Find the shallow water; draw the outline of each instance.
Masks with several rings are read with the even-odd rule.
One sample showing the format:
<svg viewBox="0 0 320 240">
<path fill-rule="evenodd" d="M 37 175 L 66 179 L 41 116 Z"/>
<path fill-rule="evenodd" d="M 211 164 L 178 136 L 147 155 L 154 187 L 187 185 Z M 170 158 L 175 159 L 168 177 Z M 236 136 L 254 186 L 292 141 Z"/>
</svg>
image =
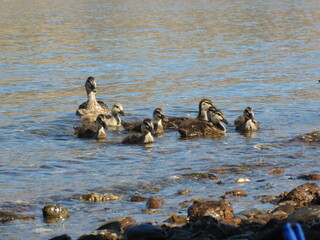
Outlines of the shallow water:
<svg viewBox="0 0 320 240">
<path fill-rule="evenodd" d="M 236 212 L 251 208 L 269 209 L 271 205 L 261 203 L 255 196 L 278 194 L 306 182 L 296 178 L 302 173 L 319 173 L 319 145 L 289 144 L 283 142 L 299 135 L 319 129 L 319 36 L 319 15 L 320 5 L 318 1 L 105 1 L 98 0 L 31 1 L 11 0 L 0 3 L 1 48 L 0 63 L 0 103 L 1 179 L 0 210 L 13 210 L 35 216 L 35 220 L 10 222 L 0 225 L 0 237 L 4 239 L 25 239 L 26 233 L 29 239 L 47 239 L 58 234 L 67 233 L 74 239 L 93 230 L 107 220 L 122 216 L 131 216 L 140 221 L 164 222 L 171 210 L 186 215 L 186 211 L 178 203 L 198 197 L 217 199 L 227 191 L 237 189 L 246 190 L 248 197 L 230 199 Z M 77 106 L 85 100 L 84 81 L 91 75 L 95 77 L 98 85 L 97 97 L 109 104 L 120 101 L 124 106 L 128 121 L 150 117 L 154 108 L 161 107 L 167 116 L 196 116 L 199 100 L 210 97 L 231 123 L 248 106 L 253 107 L 262 129 L 249 138 L 238 133 L 228 126 L 226 137 L 218 139 L 210 138 L 181 139 L 175 131 L 168 131 L 149 146 L 127 146 L 119 143 L 127 133 L 123 131 L 108 131 L 108 138 L 103 141 L 77 139 L 73 137 L 73 126 L 79 125 L 79 118 L 74 114 Z M 59 203 L 73 212 L 68 221 L 51 224 L 43 222 L 41 209 L 45 204 Z M 134 195 L 150 196 L 155 195 L 163 197 L 167 203 L 162 214 L 142 214 L 145 203 L 132 203 L 128 200 Z M 122 200 L 104 203 L 87 203 L 77 200 L 76 196 L 93 192 L 104 193 L 112 192 L 122 196 Z M 180 176 L 190 173 L 215 173 L 219 180 L 187 179 Z M 239 184 L 234 181 L 241 176 L 251 179 L 251 183 Z M 271 175 L 267 173 L 276 168 L 285 169 L 285 174 Z M 180 196 L 177 192 L 186 189 L 192 190 L 188 195 Z M 224 174 L 221 169 L 230 171 Z"/>
</svg>

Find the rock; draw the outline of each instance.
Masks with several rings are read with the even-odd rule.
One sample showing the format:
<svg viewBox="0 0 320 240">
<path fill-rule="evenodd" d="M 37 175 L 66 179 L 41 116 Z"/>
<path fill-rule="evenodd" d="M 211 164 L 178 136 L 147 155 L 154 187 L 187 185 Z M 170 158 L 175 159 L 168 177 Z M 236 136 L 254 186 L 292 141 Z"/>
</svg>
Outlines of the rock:
<svg viewBox="0 0 320 240">
<path fill-rule="evenodd" d="M 251 180 L 247 178 L 239 178 L 235 181 L 238 183 L 251 182 Z"/>
<path fill-rule="evenodd" d="M 250 209 L 252 210 L 247 210 L 240 213 L 238 214 L 246 216 L 248 218 L 255 218 L 259 215 L 265 214 L 264 213 L 264 212 L 258 209 Z"/>
<path fill-rule="evenodd" d="M 320 205 L 314 205 L 306 208 L 302 208 L 295 211 L 288 216 L 287 220 L 291 222 L 320 222 Z"/>
<path fill-rule="evenodd" d="M 285 172 L 283 169 L 274 169 L 269 172 L 267 173 L 271 175 L 281 174 Z"/>
<path fill-rule="evenodd" d="M 158 209 L 162 207 L 165 203 L 165 200 L 164 202 L 163 198 L 155 196 L 153 196 L 149 198 L 148 199 L 146 204 L 148 209 Z"/>
<path fill-rule="evenodd" d="M 84 235 L 83 235 L 77 239 L 79 240 L 127 240 L 127 238 L 122 234 L 116 231 L 109 229 L 105 230 L 97 230 L 90 234 Z"/>
<path fill-rule="evenodd" d="M 187 218 L 183 216 L 178 216 L 178 215 L 176 216 L 172 216 L 166 220 L 165 221 L 165 222 L 173 224 L 173 223 L 178 224 L 185 224 L 189 221 L 188 220 Z"/>
<path fill-rule="evenodd" d="M 303 174 L 305 175 L 301 175 L 297 178 L 299 179 L 312 180 L 320 180 L 320 174 Z"/>
<path fill-rule="evenodd" d="M 128 240 L 162 240 L 167 239 L 167 234 L 165 230 L 157 226 L 155 226 L 151 224 L 139 224 L 141 225 L 134 226 L 127 229 L 124 233 Z"/>
<path fill-rule="evenodd" d="M 147 201 L 147 198 L 140 196 L 132 196 L 130 200 L 132 202 L 142 202 Z"/>
<path fill-rule="evenodd" d="M 211 216 L 217 220 L 226 219 L 232 218 L 234 216 L 233 209 L 228 201 L 224 200 L 210 200 L 212 201 L 198 202 L 195 201 L 188 209 L 188 217 L 192 220 L 193 220 L 200 217 L 207 216 Z"/>
<path fill-rule="evenodd" d="M 191 192 L 191 190 L 182 190 L 177 193 L 179 195 L 185 195 Z"/>
<path fill-rule="evenodd" d="M 227 198 L 234 197 L 236 197 L 247 196 L 246 192 L 242 190 L 233 190 L 231 191 L 227 191 L 224 196 L 221 197 L 225 199 Z"/>
<path fill-rule="evenodd" d="M 70 214 L 70 211 L 66 208 L 58 204 L 54 205 L 46 205 L 42 210 L 44 219 L 59 219 L 63 220 L 68 218 Z"/>
<path fill-rule="evenodd" d="M 297 203 L 297 206 L 302 207 L 310 204 L 311 202 L 316 200 L 320 195 L 320 188 L 314 183 L 307 183 L 297 187 L 292 190 L 286 195 L 281 199 L 278 201 L 281 202 L 290 200 Z"/>
<path fill-rule="evenodd" d="M 125 228 L 136 223 L 136 220 L 133 218 L 129 217 L 125 217 L 123 218 L 117 219 L 113 221 L 109 222 L 105 224 L 104 224 L 97 229 L 95 230 L 101 230 L 108 229 L 113 230 L 119 232 L 123 232 Z"/>
<path fill-rule="evenodd" d="M 48 239 L 51 240 L 71 240 L 71 237 L 65 234 L 63 235 L 58 236 Z"/>
<path fill-rule="evenodd" d="M 180 177 L 180 178 L 185 179 L 194 179 L 198 180 L 209 179 L 217 179 L 219 178 L 215 175 L 210 173 L 205 172 L 202 172 L 198 173 L 194 173 L 182 174 Z"/>
<path fill-rule="evenodd" d="M 107 195 L 103 195 L 94 193 L 90 193 L 90 194 L 81 195 L 80 200 L 84 201 L 93 202 L 103 202 L 117 200 L 122 199 L 120 198 L 122 197 L 111 194 Z"/>
<path fill-rule="evenodd" d="M 299 136 L 297 137 L 292 140 L 297 140 L 303 142 L 310 142 L 308 143 L 316 142 L 320 142 L 320 131 L 314 131 L 314 132 L 303 134 L 305 135 Z"/>
<path fill-rule="evenodd" d="M 0 222 L 6 222 L 16 220 L 33 220 L 36 219 L 32 216 L 23 215 L 12 212 L 0 211 Z"/>
</svg>

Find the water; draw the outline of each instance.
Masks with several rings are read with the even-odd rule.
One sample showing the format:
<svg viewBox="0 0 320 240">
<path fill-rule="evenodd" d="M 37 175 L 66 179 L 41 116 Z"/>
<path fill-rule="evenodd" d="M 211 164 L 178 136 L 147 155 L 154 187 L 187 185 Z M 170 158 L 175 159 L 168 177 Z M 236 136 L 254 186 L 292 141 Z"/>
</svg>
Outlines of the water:
<svg viewBox="0 0 320 240">
<path fill-rule="evenodd" d="M 249 208 L 269 209 L 272 205 L 260 203 L 256 196 L 278 194 L 306 182 L 296 178 L 302 173 L 319 173 L 319 145 L 283 144 L 285 140 L 319 129 L 319 18 L 320 5 L 318 1 L 114 1 L 86 0 L 28 1 L 13 0 L 0 2 L 1 47 L 0 64 L 1 121 L 0 126 L 1 155 L 0 170 L 0 210 L 13 210 L 34 216 L 36 220 L 14 221 L 0 225 L 0 237 L 6 239 L 46 239 L 65 232 L 74 239 L 100 226 L 104 221 L 121 216 L 131 216 L 140 221 L 164 222 L 171 210 L 186 216 L 186 210 L 179 205 L 183 201 L 199 197 L 217 199 L 227 191 L 237 189 L 245 190 L 249 197 L 230 199 L 236 213 Z M 167 116 L 196 116 L 199 100 L 210 97 L 231 123 L 248 106 L 253 107 L 262 129 L 251 137 L 246 137 L 234 131 L 234 127 L 229 127 L 224 138 L 180 139 L 176 132 L 170 131 L 150 146 L 129 146 L 119 144 L 126 133 L 122 131 L 108 131 L 108 138 L 103 141 L 77 139 L 73 137 L 73 126 L 80 124 L 74 110 L 86 99 L 83 85 L 87 76 L 95 76 L 98 86 L 97 97 L 110 105 L 121 101 L 128 116 L 125 120 L 135 120 L 150 117 L 154 108 L 161 107 Z M 60 203 L 73 212 L 68 221 L 49 224 L 43 221 L 41 209 L 45 204 Z M 167 203 L 162 214 L 141 214 L 145 203 L 132 203 L 128 200 L 134 195 L 150 196 L 155 195 L 163 197 Z M 104 203 L 87 203 L 77 200 L 76 196 L 92 192 L 103 193 L 111 192 L 122 196 L 122 200 Z M 182 174 L 199 173 L 216 173 L 218 180 L 182 179 Z M 239 177 L 251 178 L 251 183 L 238 184 L 234 181 Z M 285 174 L 271 175 L 267 173 L 276 168 L 285 169 Z M 191 190 L 190 194 L 181 196 L 176 193 L 185 189 Z M 158 188 L 160 192 L 153 192 L 151 188 Z M 225 184 L 216 184 L 219 179 Z M 230 171 L 222 174 L 221 169 Z"/>
</svg>

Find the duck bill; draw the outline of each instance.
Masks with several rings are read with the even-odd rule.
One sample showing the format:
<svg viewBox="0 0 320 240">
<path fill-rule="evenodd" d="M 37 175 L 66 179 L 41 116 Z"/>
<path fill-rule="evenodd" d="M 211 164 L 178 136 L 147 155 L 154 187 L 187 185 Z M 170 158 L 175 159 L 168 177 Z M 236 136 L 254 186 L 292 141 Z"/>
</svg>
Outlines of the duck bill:
<svg viewBox="0 0 320 240">
<path fill-rule="evenodd" d="M 225 119 L 223 119 L 222 122 L 229 126 L 232 125 Z"/>
<path fill-rule="evenodd" d="M 167 118 L 163 115 L 161 118 L 163 122 L 169 122 L 168 118 Z"/>
<path fill-rule="evenodd" d="M 119 114 L 123 116 L 125 116 L 127 115 L 123 112 L 125 111 L 120 111 Z"/>
</svg>

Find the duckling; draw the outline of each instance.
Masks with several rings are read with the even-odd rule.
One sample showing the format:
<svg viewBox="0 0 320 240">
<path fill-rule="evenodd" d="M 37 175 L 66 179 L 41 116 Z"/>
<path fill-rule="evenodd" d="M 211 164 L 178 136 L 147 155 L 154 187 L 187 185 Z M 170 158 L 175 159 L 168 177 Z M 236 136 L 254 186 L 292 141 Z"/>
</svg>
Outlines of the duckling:
<svg viewBox="0 0 320 240">
<path fill-rule="evenodd" d="M 119 116 L 119 114 L 123 116 L 125 116 L 125 114 L 123 110 L 123 107 L 121 103 L 116 103 L 112 106 L 111 113 L 112 114 L 106 114 L 107 116 L 107 123 L 108 127 L 117 127 L 121 126 L 121 120 Z M 92 124 L 92 123 L 97 116 L 98 115 L 96 112 L 92 112 L 88 114 L 82 116 L 81 121 L 82 124 L 84 125 L 88 125 Z"/>
<path fill-rule="evenodd" d="M 177 129 L 182 137 L 204 136 L 207 135 L 224 135 L 226 132 L 226 128 L 220 123 L 222 122 L 226 124 L 226 125 L 230 125 L 228 121 L 226 119 L 222 111 L 219 110 L 214 107 L 210 107 L 207 111 L 208 121 L 201 120 L 195 119 L 188 121 L 186 121 L 180 126 Z"/>
<path fill-rule="evenodd" d="M 243 132 L 258 131 L 260 127 L 259 123 L 255 120 L 254 116 L 254 112 L 252 108 L 250 107 L 246 107 L 242 115 L 235 119 L 234 123 L 236 127 L 235 129 Z"/>
<path fill-rule="evenodd" d="M 79 106 L 77 112 L 76 110 L 76 115 L 80 115 L 81 116 L 90 112 L 95 112 L 99 114 L 100 113 L 106 114 L 110 114 L 110 110 L 108 106 L 102 101 L 97 101 L 95 96 L 96 90 L 96 86 L 97 86 L 94 78 L 89 76 L 85 84 L 85 88 L 87 93 L 88 100 L 80 105 Z"/>
<path fill-rule="evenodd" d="M 211 100 L 207 99 L 202 99 L 199 103 L 199 110 L 198 115 L 196 119 L 199 120 L 208 121 L 207 111 L 210 107 L 214 107 Z M 185 117 L 169 117 L 168 119 L 168 123 L 163 125 L 166 128 L 176 128 L 183 125 L 183 122 L 188 121 L 193 119 L 195 118 Z"/>
<path fill-rule="evenodd" d="M 135 133 L 128 135 L 127 136 L 123 138 L 122 143 L 127 144 L 145 144 L 154 142 L 154 138 L 153 138 L 152 134 L 154 134 L 154 126 L 151 120 L 152 119 L 144 119 L 141 126 L 141 133 Z"/>
<path fill-rule="evenodd" d="M 163 134 L 164 132 L 164 128 L 162 124 L 162 121 L 166 122 L 167 120 L 162 109 L 160 108 L 156 108 L 153 113 L 154 124 L 155 136 L 159 136 Z M 122 122 L 122 124 L 125 130 L 130 131 L 141 132 L 141 128 L 142 124 L 141 122 L 136 122 L 130 123 L 126 122 Z"/>
<path fill-rule="evenodd" d="M 105 129 L 107 129 L 107 119 L 108 121 L 107 115 L 103 114 L 99 114 L 97 118 L 96 119 L 96 126 L 92 125 L 81 125 L 83 126 L 74 127 L 74 134 L 76 137 L 83 138 L 88 138 L 101 139 L 106 138 L 106 134 Z"/>
</svg>

